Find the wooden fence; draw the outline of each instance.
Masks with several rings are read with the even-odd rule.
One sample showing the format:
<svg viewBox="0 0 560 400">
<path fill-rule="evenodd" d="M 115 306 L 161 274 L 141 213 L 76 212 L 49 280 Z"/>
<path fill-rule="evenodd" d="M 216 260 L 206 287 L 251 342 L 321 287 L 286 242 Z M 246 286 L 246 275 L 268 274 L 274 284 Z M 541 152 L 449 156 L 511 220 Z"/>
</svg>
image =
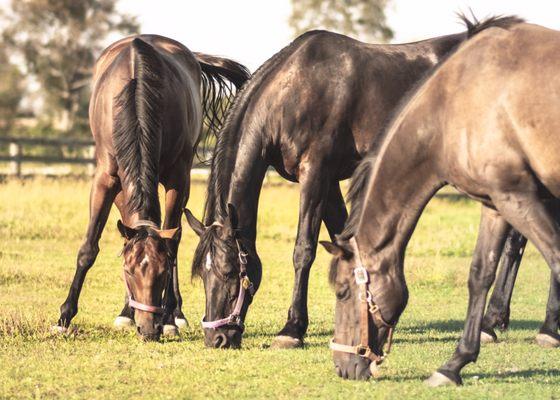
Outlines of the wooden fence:
<svg viewBox="0 0 560 400">
<path fill-rule="evenodd" d="M 65 164 L 80 165 L 85 165 L 87 175 L 93 175 L 95 168 L 95 145 L 92 139 L 58 138 L 33 138 L 0 136 L 0 148 L 4 148 L 0 153 L 0 163 L 8 163 L 8 168 L 0 171 L 0 175 L 6 175 L 16 177 L 21 177 L 25 175 L 66 175 L 69 173 L 54 173 L 50 170 L 38 168 L 34 168 L 32 173 L 23 171 L 23 164 L 28 163 L 50 165 L 61 165 Z M 201 175 L 207 175 L 207 165 L 195 161 L 194 166 Z M 44 155 L 45 151 L 39 153 L 36 149 L 41 148 L 54 148 L 58 150 L 54 152 L 57 155 Z M 64 154 L 72 153 L 72 156 L 64 156 Z M 72 151 L 63 151 L 63 149 L 67 150 L 72 149 Z"/>
<path fill-rule="evenodd" d="M 11 176 L 22 177 L 22 166 L 24 163 L 53 164 L 74 164 L 87 165 L 87 174 L 93 174 L 95 166 L 95 160 L 94 155 L 95 149 L 94 142 L 90 139 L 50 138 L 38 138 L 6 137 L 0 137 L 0 145 L 7 145 L 8 149 L 8 154 L 0 154 L 0 162 L 8 162 L 9 166 L 7 174 Z M 79 156 L 67 157 L 60 155 L 41 155 L 25 154 L 24 148 L 35 147 L 46 147 L 83 149 L 77 152 Z M 64 154 L 60 150 L 58 154 Z"/>
</svg>

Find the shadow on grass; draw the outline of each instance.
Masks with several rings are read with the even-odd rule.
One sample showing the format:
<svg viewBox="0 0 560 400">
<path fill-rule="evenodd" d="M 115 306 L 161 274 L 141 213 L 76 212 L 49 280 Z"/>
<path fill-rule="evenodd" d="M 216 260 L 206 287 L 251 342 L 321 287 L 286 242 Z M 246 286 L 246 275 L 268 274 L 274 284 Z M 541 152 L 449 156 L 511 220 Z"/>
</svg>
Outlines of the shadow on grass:
<svg viewBox="0 0 560 400">
<path fill-rule="evenodd" d="M 560 369 L 530 369 L 526 370 L 489 373 L 463 373 L 461 375 L 464 380 L 464 385 L 467 387 L 478 381 L 487 379 L 499 382 L 511 382 L 518 378 L 526 378 L 533 379 L 531 383 L 547 383 L 553 385 L 557 385 L 557 382 L 538 381 L 543 378 L 560 378 Z M 395 377 L 381 376 L 377 381 L 384 382 L 398 382 L 421 381 L 429 377 L 426 375 L 421 374 L 417 375 L 402 377 Z"/>
<path fill-rule="evenodd" d="M 452 333 L 462 332 L 464 325 L 464 320 L 451 319 L 453 320 L 444 320 L 430 321 L 425 324 L 401 327 L 400 331 L 412 334 L 420 334 L 427 333 L 427 331 L 432 331 Z M 542 321 L 532 320 L 512 320 L 508 329 L 509 331 L 516 330 L 538 330 L 542 324 Z"/>
</svg>

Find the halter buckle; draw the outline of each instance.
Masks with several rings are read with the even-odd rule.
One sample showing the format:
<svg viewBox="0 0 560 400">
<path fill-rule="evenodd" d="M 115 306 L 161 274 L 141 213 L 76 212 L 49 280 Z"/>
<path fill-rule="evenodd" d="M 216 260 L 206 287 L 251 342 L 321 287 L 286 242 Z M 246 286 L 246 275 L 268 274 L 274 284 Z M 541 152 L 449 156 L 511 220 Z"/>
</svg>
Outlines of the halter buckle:
<svg viewBox="0 0 560 400">
<path fill-rule="evenodd" d="M 248 254 L 241 251 L 239 251 L 238 255 L 240 263 L 243 265 L 247 265 L 247 258 Z"/>
<path fill-rule="evenodd" d="M 362 357 L 367 357 L 368 355 L 371 351 L 368 346 L 366 346 L 361 344 L 356 346 L 356 354 Z"/>
<path fill-rule="evenodd" d="M 229 322 L 227 322 L 231 325 L 235 325 L 242 326 L 242 324 L 240 316 L 235 314 L 231 314 L 229 317 Z"/>
<path fill-rule="evenodd" d="M 362 266 L 361 266 L 354 269 L 354 274 L 356 283 L 359 285 L 363 284 L 367 284 L 369 281 L 369 274 L 366 269 Z"/>
<path fill-rule="evenodd" d="M 250 280 L 247 276 L 243 276 L 241 282 L 243 289 L 247 290 L 252 286 L 252 282 Z"/>
</svg>

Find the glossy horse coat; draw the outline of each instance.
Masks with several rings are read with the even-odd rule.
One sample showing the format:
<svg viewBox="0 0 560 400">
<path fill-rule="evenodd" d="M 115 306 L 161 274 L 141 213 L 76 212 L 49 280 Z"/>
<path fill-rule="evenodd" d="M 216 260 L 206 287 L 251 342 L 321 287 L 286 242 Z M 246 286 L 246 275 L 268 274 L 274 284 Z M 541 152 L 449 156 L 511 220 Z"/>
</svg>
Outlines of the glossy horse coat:
<svg viewBox="0 0 560 400">
<path fill-rule="evenodd" d="M 265 172 L 272 165 L 284 178 L 301 183 L 301 193 L 298 228 L 293 260 L 295 271 L 295 284 L 287 321 L 272 345 L 280 347 L 301 347 L 308 324 L 307 299 L 309 272 L 315 257 L 320 224 L 324 222 L 332 238 L 343 229 L 347 214 L 338 181 L 350 177 L 358 163 L 371 147 L 380 141 L 379 133 L 399 101 L 423 75 L 463 41 L 492 25 L 489 21 L 478 24 L 468 24 L 468 32 L 402 45 L 384 45 L 366 44 L 338 34 L 322 31 L 315 31 L 304 34 L 269 60 L 259 69 L 237 97 L 218 141 L 213 160 L 203 224 L 187 213 L 189 223 L 201 237 L 193 263 L 193 275 L 200 275 L 204 282 L 206 294 L 206 321 L 223 319 L 232 313 L 239 287 L 236 241 L 248 255 L 247 274 L 257 289 L 260 281 L 261 265 L 255 247 L 258 200 Z M 235 325 L 218 329 L 206 329 L 206 343 L 211 346 L 224 345 L 223 338 L 229 339 L 226 345 L 239 346 L 241 335 Z M 498 310 L 489 320 L 489 331 L 506 313 Z M 241 316 L 243 320 L 247 309 L 245 305 Z"/>
<path fill-rule="evenodd" d="M 97 165 L 90 196 L 90 219 L 85 241 L 79 251 L 75 276 L 58 322 L 60 330 L 66 329 L 77 312 L 78 299 L 87 271 L 93 264 L 98 253 L 98 242 L 106 222 L 111 206 L 115 203 L 122 217 L 117 227 L 126 241 L 123 251 L 127 297 L 136 308 L 135 312 L 126 304 L 120 318 L 135 320 L 139 332 L 145 339 L 159 339 L 164 324 L 175 330 L 174 316 L 181 317 L 177 277 L 176 255 L 180 238 L 180 219 L 189 194 L 190 170 L 197 145 L 201 138 L 201 127 L 205 118 L 210 122 L 210 133 L 219 121 L 227 80 L 240 87 L 250 76 L 244 67 L 230 60 L 190 52 L 185 46 L 171 39 L 154 35 L 142 35 L 124 39 L 115 43 L 105 50 L 95 64 L 90 105 L 90 125 L 96 144 L 96 157 Z M 165 218 L 162 225 L 158 188 L 160 182 L 165 188 Z"/>
<path fill-rule="evenodd" d="M 560 344 L 558 333 L 560 270 L 560 232 L 556 200 L 560 194 L 559 146 L 560 122 L 557 111 L 560 104 L 560 80 L 557 69 L 560 64 L 560 32 L 512 20 L 507 24 L 485 31 L 470 40 L 430 75 L 408 99 L 386 129 L 381 146 L 363 161 L 352 184 L 354 190 L 362 185 L 365 195 L 356 197 L 348 225 L 332 251 L 337 253 L 332 276 L 337 294 L 335 342 L 357 344 L 360 329 L 357 321 L 359 302 L 353 277 L 357 259 L 348 242 L 353 237 L 359 246 L 360 258 L 370 277 L 368 288 L 385 321 L 395 325 L 406 305 L 408 293 L 404 275 L 404 255 L 408 241 L 427 202 L 444 184 L 450 184 L 483 204 L 480 232 L 469 279 L 469 305 L 465 329 L 454 356 L 426 382 L 433 386 L 461 382 L 460 371 L 467 364 L 477 359 L 480 343 L 480 333 L 487 293 L 494 280 L 497 265 L 507 233 L 514 227 L 535 244 L 551 268 L 552 276 L 547 315 L 541 334 L 550 342 Z M 343 377 L 368 378 L 368 359 L 335 351 L 334 356 L 338 373 Z M 369 347 L 379 353 L 387 337 L 387 329 L 372 323 Z"/>
</svg>

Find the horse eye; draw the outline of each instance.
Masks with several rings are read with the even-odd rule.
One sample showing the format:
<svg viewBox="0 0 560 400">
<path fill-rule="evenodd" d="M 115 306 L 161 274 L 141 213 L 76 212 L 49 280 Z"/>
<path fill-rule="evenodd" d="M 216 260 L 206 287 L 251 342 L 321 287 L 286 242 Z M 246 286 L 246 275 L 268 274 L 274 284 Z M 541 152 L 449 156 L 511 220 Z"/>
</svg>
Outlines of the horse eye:
<svg viewBox="0 0 560 400">
<path fill-rule="evenodd" d="M 336 296 L 337 300 L 343 301 L 348 299 L 350 294 L 349 287 L 348 285 L 345 285 L 339 289 L 336 290 Z"/>
</svg>

